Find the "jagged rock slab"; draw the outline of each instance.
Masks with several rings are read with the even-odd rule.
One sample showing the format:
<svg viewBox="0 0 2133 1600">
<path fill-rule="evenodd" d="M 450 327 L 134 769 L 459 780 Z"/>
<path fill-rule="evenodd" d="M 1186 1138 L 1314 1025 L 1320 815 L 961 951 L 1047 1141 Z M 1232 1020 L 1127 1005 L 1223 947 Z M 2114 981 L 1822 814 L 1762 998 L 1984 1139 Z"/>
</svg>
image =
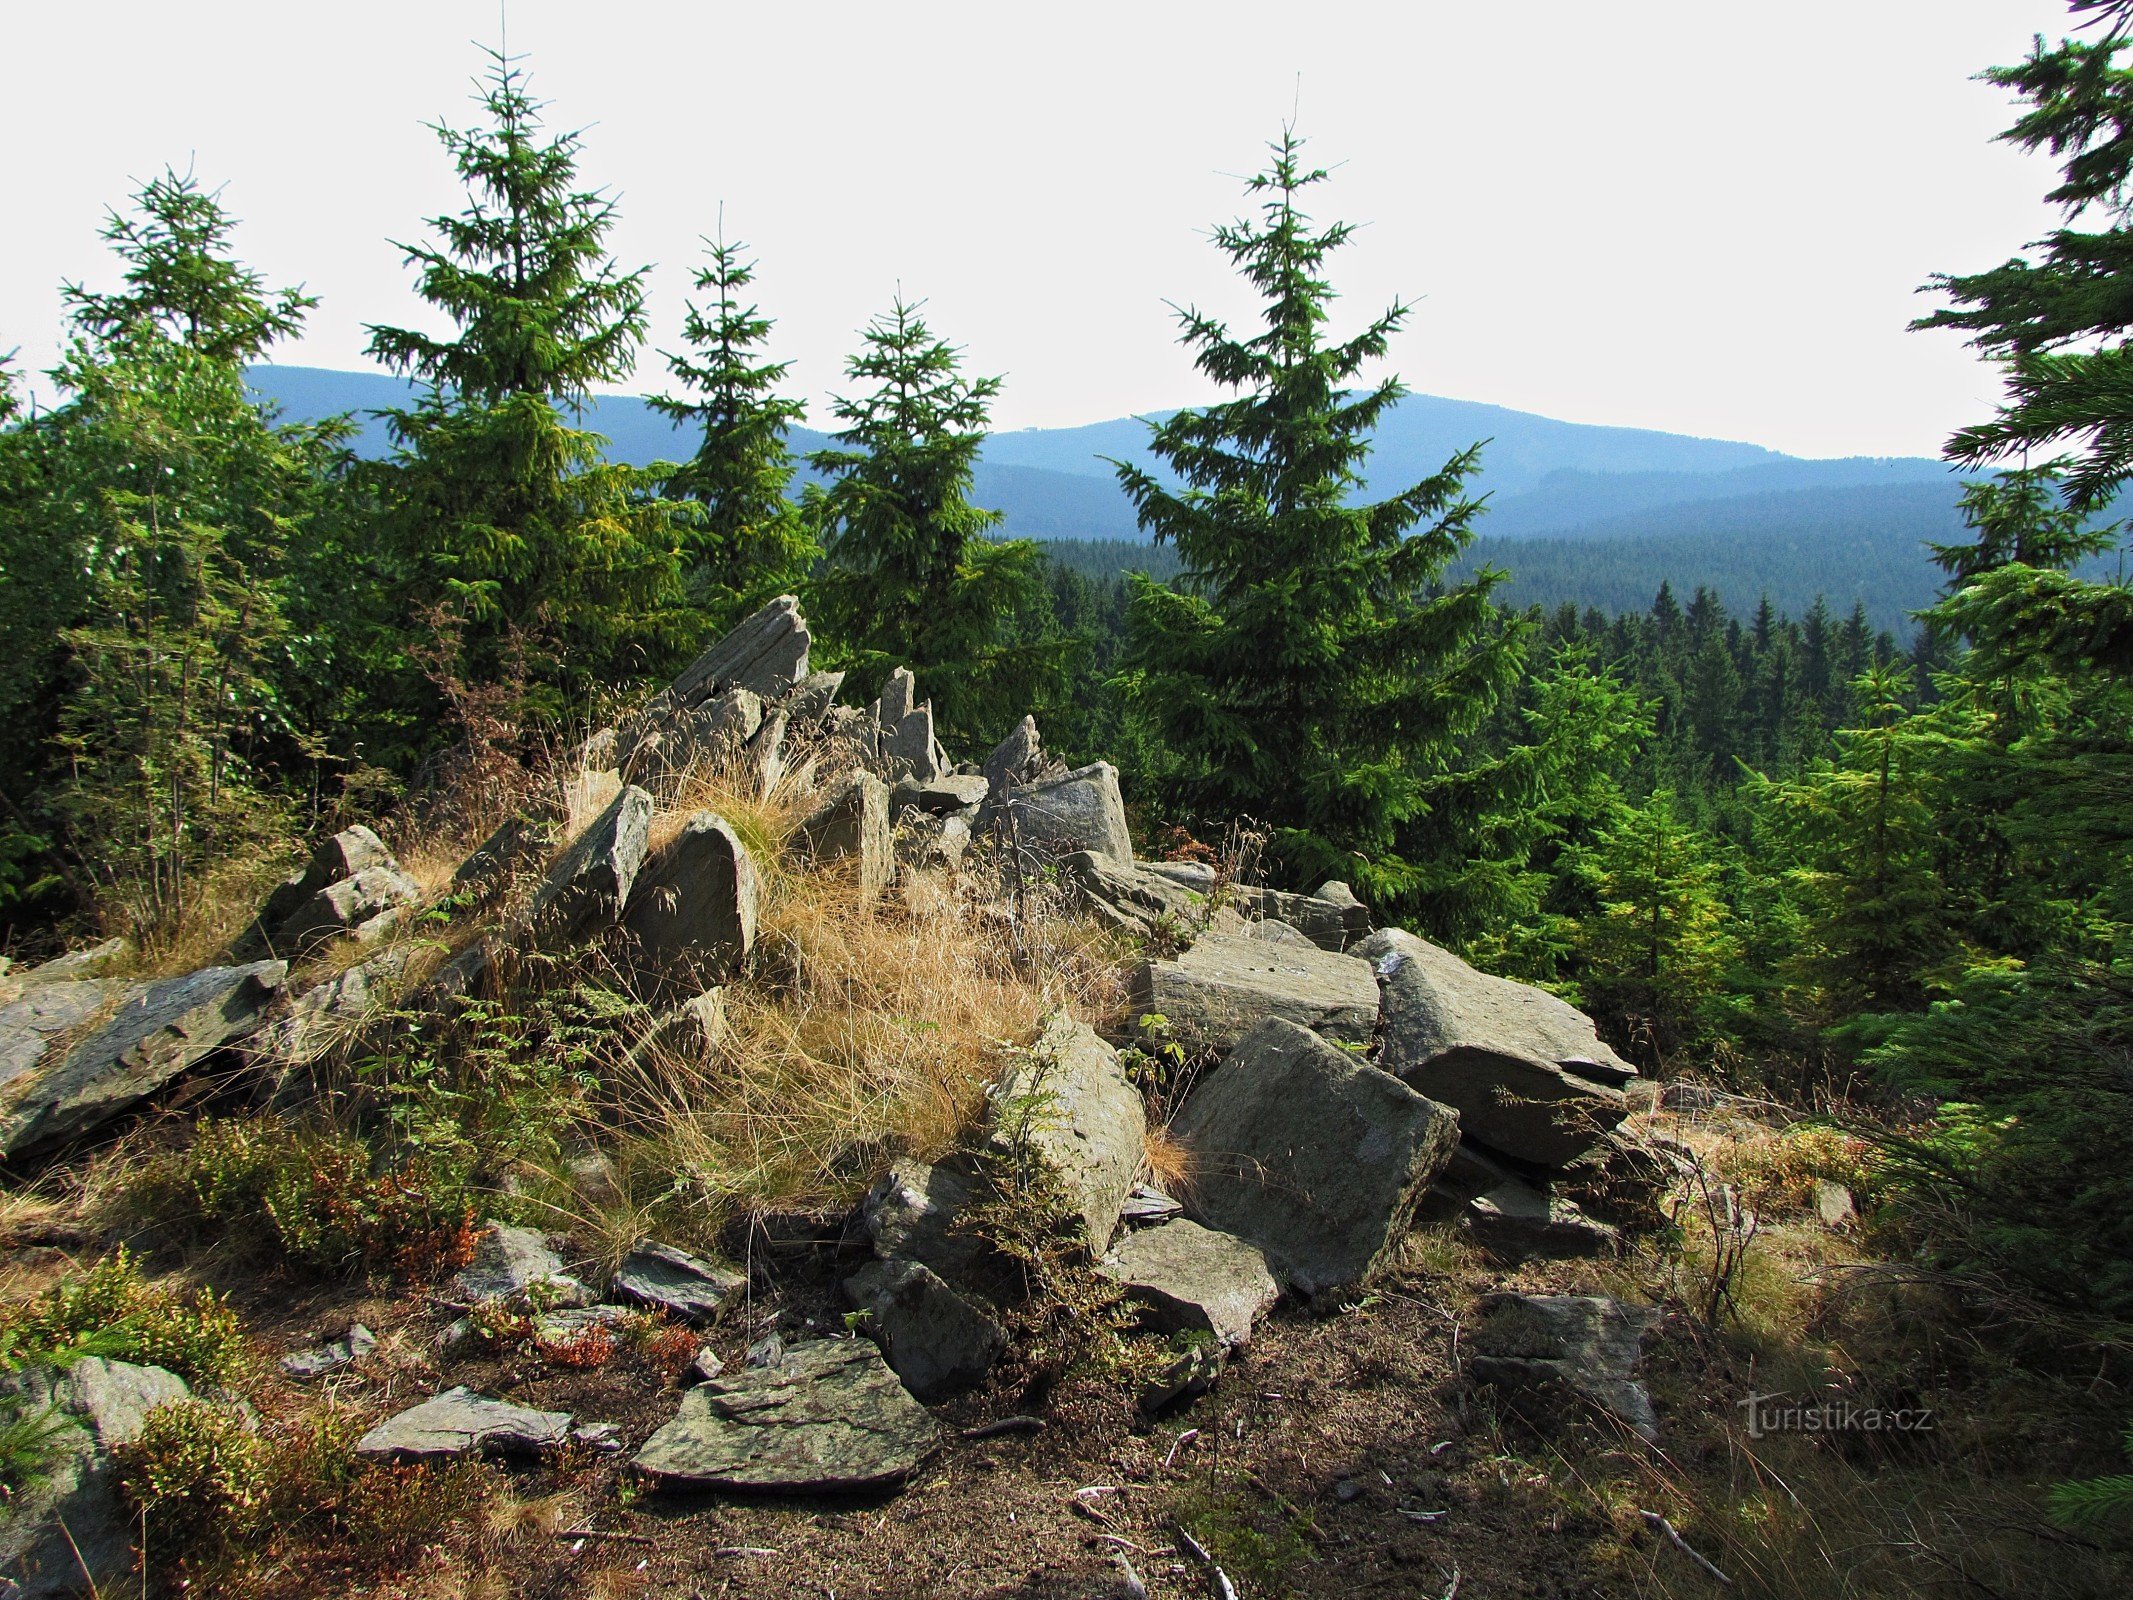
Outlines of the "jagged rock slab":
<svg viewBox="0 0 2133 1600">
<path fill-rule="evenodd" d="M 284 961 L 264 961 L 243 966 L 207 968 L 180 978 L 125 984 L 107 1018 L 83 1020 L 84 1031 L 55 1063 L 45 1051 L 33 1065 L 0 1082 L 0 1159 L 11 1159 L 54 1147 L 91 1131 L 133 1109 L 215 1051 L 243 1039 L 261 1025 L 267 1006 L 278 996 L 287 973 Z M 17 1005 L 34 1004 L 49 996 L 56 986 L 45 985 Z"/>
<path fill-rule="evenodd" d="M 1142 1324 L 1159 1333 L 1205 1333 L 1226 1349 L 1246 1345 L 1258 1320 L 1277 1302 L 1280 1290 L 1261 1249 L 1243 1239 L 1181 1219 L 1127 1233 L 1102 1269 L 1140 1307 Z"/>
<path fill-rule="evenodd" d="M 1239 886 L 1232 891 L 1238 905 L 1250 915 L 1292 926 L 1320 948 L 1336 952 L 1349 950 L 1372 932 L 1370 916 L 1345 883 L 1332 879 L 1308 896 L 1270 889 Z"/>
<path fill-rule="evenodd" d="M 913 802 L 919 810 L 932 814 L 974 813 L 983 803 L 989 791 L 987 780 L 981 775 L 945 773 L 917 786 Z"/>
<path fill-rule="evenodd" d="M 631 1061 L 641 1066 L 655 1066 L 663 1060 L 700 1064 L 711 1062 L 726 1038 L 728 1029 L 723 990 L 715 987 L 688 999 L 659 1017 L 631 1052 Z"/>
<path fill-rule="evenodd" d="M 991 799 L 985 826 L 1010 833 L 1024 846 L 1042 848 L 1061 855 L 1086 851 L 1129 866 L 1133 853 L 1116 768 L 1101 761 L 1072 771 L 1013 786 Z"/>
<path fill-rule="evenodd" d="M 931 782 L 946 769 L 946 758 L 936 738 L 931 702 L 918 703 L 914 676 L 908 668 L 893 670 L 879 700 L 870 709 L 875 726 L 873 751 L 885 772 L 892 777 L 910 777 L 922 783 Z"/>
<path fill-rule="evenodd" d="M 1156 1186 L 1141 1184 L 1136 1186 L 1122 1207 L 1120 1219 L 1122 1225 L 1147 1226 L 1168 1221 L 1183 1215 L 1183 1206 Z"/>
<path fill-rule="evenodd" d="M 731 688 L 694 706 L 665 693 L 656 697 L 617 734 L 616 771 L 622 780 L 670 798 L 679 793 L 695 774 L 733 759 L 758 732 L 766 716 L 762 698 L 746 688 Z"/>
<path fill-rule="evenodd" d="M 488 904 L 508 887 L 512 879 L 538 862 L 552 845 L 561 820 L 560 808 L 544 807 L 508 817 L 458 866 L 449 885 L 448 898 L 477 906 Z"/>
<path fill-rule="evenodd" d="M 445 1459 L 473 1452 L 488 1455 L 530 1455 L 552 1450 L 570 1439 L 572 1416 L 568 1413 L 537 1410 L 476 1394 L 466 1387 L 454 1387 L 377 1425 L 361 1437 L 353 1448 L 357 1457 L 406 1461 Z"/>
<path fill-rule="evenodd" d="M 131 946 L 124 938 L 114 936 L 95 945 L 71 951 L 27 969 L 0 963 L 0 1004 L 11 1003 L 30 987 L 64 981 L 77 981 L 95 978 L 130 952 Z"/>
<path fill-rule="evenodd" d="M 1619 1231 L 1584 1214 L 1571 1200 L 1514 1180 L 1494 1188 L 1470 1203 L 1466 1221 L 1477 1243 L 1493 1256 L 1514 1261 L 1531 1257 L 1576 1258 L 1610 1255 L 1620 1249 Z"/>
<path fill-rule="evenodd" d="M 51 1413 L 64 1424 L 51 1438 L 41 1474 L 15 1486 L 0 1517 L 0 1592 L 20 1600 L 69 1600 L 88 1591 L 85 1582 L 112 1596 L 121 1592 L 134 1564 L 135 1515 L 123 1499 L 111 1451 L 137 1438 L 147 1415 L 155 1406 L 188 1397 L 185 1381 L 161 1368 L 91 1357 L 74 1363 L 62 1373 L 46 1368 L 0 1377 L 0 1394 L 25 1417 Z"/>
<path fill-rule="evenodd" d="M 991 1143 L 1015 1156 L 1026 1153 L 1050 1169 L 1062 1182 L 1092 1258 L 1104 1255 L 1145 1154 L 1146 1116 L 1142 1097 L 1126 1077 L 1115 1050 L 1086 1025 L 1061 1012 L 1048 1020 L 1027 1056 L 1004 1074 L 992 1092 Z"/>
<path fill-rule="evenodd" d="M 652 796 L 642 788 L 627 787 L 581 831 L 547 875 L 533 899 L 527 920 L 534 940 L 545 949 L 563 948 L 586 934 L 614 923 L 627 903 L 646 852 L 654 804 Z"/>
<path fill-rule="evenodd" d="M 1169 1129 L 1189 1150 L 1195 1179 L 1188 1207 L 1197 1221 L 1256 1243 L 1288 1286 L 1313 1299 L 1341 1294 L 1367 1283 L 1406 1232 L 1423 1192 L 1449 1160 L 1458 1136 L 1456 1114 L 1285 1018 L 1269 1017 L 1240 1042 L 1227 1061 L 1201 1082 Z"/>
<path fill-rule="evenodd" d="M 121 980 L 81 978 L 48 981 L 28 988 L 0 1011 L 0 1095 L 4 1095 L 8 1084 L 41 1065 L 56 1041 L 85 1025 L 114 1004 L 129 986 Z"/>
<path fill-rule="evenodd" d="M 675 1419 L 654 1433 L 633 1461 L 639 1470 L 667 1482 L 709 1488 L 787 1492 L 856 1490 L 896 1484 L 909 1477 L 938 1443 L 939 1429 L 933 1418 L 913 1399 L 868 1340 L 820 1340 L 788 1349 L 776 1364 L 717 1375 L 687 1391 Z"/>
<path fill-rule="evenodd" d="M 1208 871 L 1205 889 L 1162 870 L 1163 864 L 1126 864 L 1093 852 L 1082 852 L 1063 858 L 1061 868 L 1077 890 L 1084 905 L 1103 922 L 1125 933 L 1145 938 L 1165 931 L 1178 940 L 1189 940 L 1207 922 L 1212 909 L 1209 899 L 1213 886 L 1213 873 Z"/>
<path fill-rule="evenodd" d="M 353 932 L 391 911 L 421 904 L 421 887 L 392 865 L 372 865 L 320 889 L 281 922 L 277 931 L 277 947 L 296 954 L 306 953 L 326 941 Z"/>
<path fill-rule="evenodd" d="M 765 700 L 776 700 L 809 676 L 809 632 L 794 595 L 778 596 L 704 652 L 676 680 L 670 692 L 683 704 L 693 704 L 730 687 L 744 687 Z"/>
<path fill-rule="evenodd" d="M 886 886 L 894 868 L 893 842 L 888 816 L 888 789 L 881 779 L 868 771 L 853 771 L 828 792 L 797 829 L 793 839 L 799 856 L 818 862 L 852 861 L 862 898 L 871 902 Z"/>
<path fill-rule="evenodd" d="M 449 1283 L 447 1298 L 463 1306 L 491 1300 L 536 1301 L 544 1307 L 589 1305 L 596 1297 L 586 1285 L 564 1270 L 564 1261 L 541 1234 L 533 1230 L 491 1221 L 478 1233 L 472 1259 Z"/>
<path fill-rule="evenodd" d="M 747 1288 L 747 1276 L 736 1269 L 648 1239 L 639 1241 L 614 1275 L 609 1292 L 616 1299 L 658 1310 L 698 1326 L 714 1322 Z"/>
<path fill-rule="evenodd" d="M 980 1304 L 955 1290 L 923 1263 L 911 1260 L 877 1260 L 868 1263 L 843 1283 L 847 1297 L 866 1317 L 864 1331 L 878 1342 L 889 1365 L 917 1399 L 929 1405 L 948 1398 L 980 1381 L 1006 1347 L 1006 1334 L 997 1319 Z"/>
<path fill-rule="evenodd" d="M 1658 1311 L 1596 1296 L 1502 1294 L 1483 1301 L 1485 1319 L 1474 1331 L 1467 1368 L 1478 1381 L 1520 1391 L 1568 1390 L 1623 1420 L 1648 1441 L 1658 1440 L 1657 1420 L 1647 1390 L 1634 1377 L 1644 1339 L 1660 1319 Z"/>
<path fill-rule="evenodd" d="M 622 924 L 635 943 L 631 957 L 639 981 L 649 992 L 666 993 L 722 983 L 736 973 L 754 945 L 761 887 L 754 859 L 729 822 L 712 811 L 696 811 L 637 874 Z"/>
<path fill-rule="evenodd" d="M 847 675 L 842 672 L 822 671 L 809 673 L 797 684 L 783 703 L 786 711 L 794 722 L 803 723 L 819 721 L 826 717 L 834 705 Z"/>
<path fill-rule="evenodd" d="M 1268 1016 L 1280 1017 L 1332 1039 L 1368 1043 L 1377 1024 L 1379 985 L 1370 965 L 1353 957 L 1253 938 L 1208 934 L 1177 959 L 1143 961 L 1132 982 L 1131 1005 L 1134 1018 L 1157 1013 L 1167 1019 L 1178 1038 L 1192 1047 L 1226 1051 Z"/>
<path fill-rule="evenodd" d="M 739 770 L 750 792 L 759 797 L 768 797 L 783 780 L 787 772 L 786 737 L 791 721 L 790 713 L 779 709 L 767 716 L 762 726 L 741 750 Z"/>
<path fill-rule="evenodd" d="M 1448 952 L 1401 930 L 1383 930 L 1356 947 L 1355 954 L 1374 963 L 1384 991 L 1384 1032 L 1379 1063 L 1422 1092 L 1459 1110 L 1466 1136 L 1517 1159 L 1557 1168 L 1575 1159 L 1628 1114 L 1622 1087 L 1635 1071 L 1600 1040 L 1590 1020 L 1568 1004 L 1534 987 L 1482 974 Z"/>
<path fill-rule="evenodd" d="M 415 951 L 404 944 L 383 950 L 367 961 L 322 980 L 291 1000 L 287 1010 L 256 1031 L 245 1043 L 244 1053 L 271 1073 L 312 1062 L 334 1042 L 386 1002 Z"/>
<path fill-rule="evenodd" d="M 955 1167 L 898 1159 L 877 1179 L 862 1202 L 861 1215 L 878 1258 L 913 1258 L 950 1277 L 966 1275 L 985 1255 L 983 1241 L 956 1228 L 957 1219 L 973 1198 L 970 1177 Z"/>
<path fill-rule="evenodd" d="M 315 1379 L 345 1368 L 370 1353 L 377 1344 L 376 1335 L 362 1324 L 356 1324 L 343 1336 L 319 1346 L 293 1352 L 282 1357 L 279 1364 L 285 1374 L 299 1380 Z"/>
<path fill-rule="evenodd" d="M 1035 782 L 1057 768 L 1046 759 L 1034 717 L 1026 715 L 1012 733 L 995 748 L 983 763 L 982 774 L 987 780 L 989 795 L 1002 800 L 1013 787 Z"/>
<path fill-rule="evenodd" d="M 324 888 L 372 868 L 398 869 L 391 853 L 374 831 L 359 823 L 334 835 L 320 845 L 306 865 L 283 881 L 266 900 L 254 925 L 253 938 L 275 936 L 286 921 Z"/>
</svg>

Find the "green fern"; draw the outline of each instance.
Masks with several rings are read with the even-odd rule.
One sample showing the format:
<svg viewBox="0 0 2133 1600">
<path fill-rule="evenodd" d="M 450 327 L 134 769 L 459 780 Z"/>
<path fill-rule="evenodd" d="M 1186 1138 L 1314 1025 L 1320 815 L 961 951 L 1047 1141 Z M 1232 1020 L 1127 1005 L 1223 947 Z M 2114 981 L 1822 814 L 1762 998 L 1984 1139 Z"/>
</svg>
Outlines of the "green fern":
<svg viewBox="0 0 2133 1600">
<path fill-rule="evenodd" d="M 2133 1521 L 2133 1474 L 2118 1474 L 2086 1480 L 2069 1481 L 2055 1486 L 2048 1500 L 2048 1514 L 2055 1523 L 2067 1528 L 2092 1527 L 2104 1524 Z M 2129 1458 L 2133 1458 L 2133 1428 L 2129 1428 L 2124 1438 L 2124 1447 Z"/>
</svg>

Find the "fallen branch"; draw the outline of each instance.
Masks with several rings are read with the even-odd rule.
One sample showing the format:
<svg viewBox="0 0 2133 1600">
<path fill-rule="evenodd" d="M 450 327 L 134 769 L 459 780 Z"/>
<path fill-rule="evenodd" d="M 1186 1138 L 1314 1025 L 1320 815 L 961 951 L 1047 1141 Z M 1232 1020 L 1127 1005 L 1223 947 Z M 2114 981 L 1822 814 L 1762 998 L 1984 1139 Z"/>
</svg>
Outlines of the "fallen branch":
<svg viewBox="0 0 2133 1600">
<path fill-rule="evenodd" d="M 1163 1465 L 1166 1470 L 1172 1467 L 1180 1449 L 1198 1438 L 1200 1431 L 1197 1427 L 1185 1431 L 1176 1438 L 1165 1458 Z"/>
<path fill-rule="evenodd" d="M 1640 1509 L 1640 1516 L 1653 1531 L 1660 1534 L 1678 1550 L 1689 1558 L 1721 1585 L 1730 1587 L 1733 1581 L 1715 1564 L 1691 1547 L 1670 1521 L 1658 1512 Z"/>
<path fill-rule="evenodd" d="M 776 1557 L 781 1553 L 774 1548 L 737 1545 L 731 1546 L 715 1547 L 710 1553 L 717 1557 Z"/>
<path fill-rule="evenodd" d="M 1456 1600 L 1462 1581 L 1462 1573 L 1455 1564 L 1450 1573 L 1449 1583 L 1438 1600 Z"/>
<path fill-rule="evenodd" d="M 1126 1600 L 1148 1600 L 1149 1593 L 1143 1580 L 1122 1551 L 1113 1550 L 1112 1560 L 1119 1574 L 1121 1586 Z"/>
<path fill-rule="evenodd" d="M 1240 1600 L 1232 1582 L 1214 1559 L 1210 1551 L 1203 1545 L 1180 1523 L 1173 1523 L 1173 1530 L 1185 1552 L 1205 1565 L 1209 1573 L 1213 1600 Z"/>
<path fill-rule="evenodd" d="M 1012 1415 L 987 1424 L 963 1430 L 961 1436 L 964 1440 L 977 1441 L 1010 1434 L 1039 1432 L 1046 1426 L 1042 1418 L 1026 1415 Z"/>
<path fill-rule="evenodd" d="M 652 1537 L 628 1532 L 583 1528 L 560 1530 L 554 1537 L 567 1540 L 595 1540 L 627 1543 L 655 1548 L 656 1542 Z"/>
</svg>

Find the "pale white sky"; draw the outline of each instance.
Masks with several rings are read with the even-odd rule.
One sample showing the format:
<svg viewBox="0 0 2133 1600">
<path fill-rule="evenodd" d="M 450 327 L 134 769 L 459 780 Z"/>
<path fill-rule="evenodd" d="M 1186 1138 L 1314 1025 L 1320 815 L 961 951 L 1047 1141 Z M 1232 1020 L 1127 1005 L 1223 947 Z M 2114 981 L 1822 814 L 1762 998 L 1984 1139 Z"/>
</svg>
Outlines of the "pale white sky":
<svg viewBox="0 0 2133 1600">
<path fill-rule="evenodd" d="M 614 250 L 626 264 L 654 261 L 654 343 L 673 344 L 696 240 L 718 217 L 761 258 L 760 295 L 817 423 L 859 327 L 903 284 L 982 373 L 1005 373 L 1001 428 L 1090 422 L 1204 398 L 1164 300 L 1244 313 L 1250 306 L 1203 232 L 1241 205 L 1240 183 L 1300 96 L 1301 127 L 1335 175 L 1323 211 L 1368 225 L 1334 269 L 1351 319 L 1403 294 L 1417 307 L 1392 363 L 1414 389 L 1568 418 L 1752 441 L 1799 454 L 1925 454 L 1991 404 L 1995 380 L 1952 336 L 1905 333 L 1927 274 L 1996 264 L 2046 227 L 2046 164 L 1988 141 L 2010 119 L 2006 97 L 1971 76 L 2065 26 L 2060 0 L 1797 0 L 1785 6 L 1666 0 L 1262 4 L 1255 0 L 1085 0 L 1079 4 L 511 0 L 508 29 L 557 125 L 588 128 L 587 176 L 620 195 Z M 364 5 L 88 0 L 61 6 L 0 3 L 11 151 L 0 173 L 0 342 L 40 369 L 56 354 L 61 277 L 109 278 L 96 232 L 103 209 L 168 161 L 225 186 L 245 256 L 277 282 L 302 281 L 324 301 L 286 362 L 359 367 L 366 323 L 421 319 L 395 249 L 461 196 L 426 120 L 469 121 L 475 44 L 497 37 L 497 0 L 372 0 Z"/>
</svg>

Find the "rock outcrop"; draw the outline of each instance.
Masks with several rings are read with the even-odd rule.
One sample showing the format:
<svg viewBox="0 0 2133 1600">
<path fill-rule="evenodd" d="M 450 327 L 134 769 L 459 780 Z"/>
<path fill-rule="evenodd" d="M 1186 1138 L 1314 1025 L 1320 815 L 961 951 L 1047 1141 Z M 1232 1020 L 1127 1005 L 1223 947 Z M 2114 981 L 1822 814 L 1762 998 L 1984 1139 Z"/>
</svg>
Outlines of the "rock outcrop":
<svg viewBox="0 0 2133 1600">
<path fill-rule="evenodd" d="M 1140 1169 L 1145 1149 L 1146 1115 L 1141 1096 L 1125 1076 L 1116 1051 L 1086 1025 L 1062 1013 L 1050 1018 L 1026 1057 L 1003 1076 L 992 1092 L 992 1144 L 1015 1158 L 1030 1157 L 1051 1170 L 1063 1188 L 1092 1259 L 1102 1257 L 1117 1226 L 1120 1211 Z"/>
<path fill-rule="evenodd" d="M 526 923 L 531 939 L 543 949 L 560 949 L 616 922 L 627 904 L 646 853 L 655 801 L 646 790 L 633 786 L 622 789 L 603 811 L 585 826 L 552 867 L 533 896 Z"/>
<path fill-rule="evenodd" d="M 633 942 L 628 955 L 643 993 L 652 997 L 667 997 L 721 984 L 734 975 L 753 947 L 761 889 L 756 864 L 746 846 L 725 819 L 708 810 L 695 812 L 647 861 L 635 880 L 621 924 Z"/>
<path fill-rule="evenodd" d="M 1011 784 L 988 800 L 984 824 L 994 832 L 1008 834 L 1022 846 L 1062 856 L 1086 851 L 1129 866 L 1132 860 L 1132 845 L 1116 768 L 1101 760 L 1076 770 L 1041 777 L 1028 783 Z"/>
<path fill-rule="evenodd" d="M 1299 947 L 1253 937 L 1209 933 L 1175 960 L 1144 960 L 1132 979 L 1130 995 L 1134 1017 L 1156 1014 L 1166 1018 L 1177 1038 L 1189 1047 L 1227 1051 L 1268 1016 L 1279 1017 L 1335 1040 L 1368 1043 L 1378 1020 L 1379 988 L 1371 967 L 1363 961 L 1306 945 Z"/>
<path fill-rule="evenodd" d="M 743 688 L 764 700 L 776 700 L 809 677 L 808 657 L 811 638 L 795 597 L 787 594 L 774 599 L 710 647 L 677 678 L 670 692 L 678 703 L 693 706 L 729 688 Z"/>
</svg>

